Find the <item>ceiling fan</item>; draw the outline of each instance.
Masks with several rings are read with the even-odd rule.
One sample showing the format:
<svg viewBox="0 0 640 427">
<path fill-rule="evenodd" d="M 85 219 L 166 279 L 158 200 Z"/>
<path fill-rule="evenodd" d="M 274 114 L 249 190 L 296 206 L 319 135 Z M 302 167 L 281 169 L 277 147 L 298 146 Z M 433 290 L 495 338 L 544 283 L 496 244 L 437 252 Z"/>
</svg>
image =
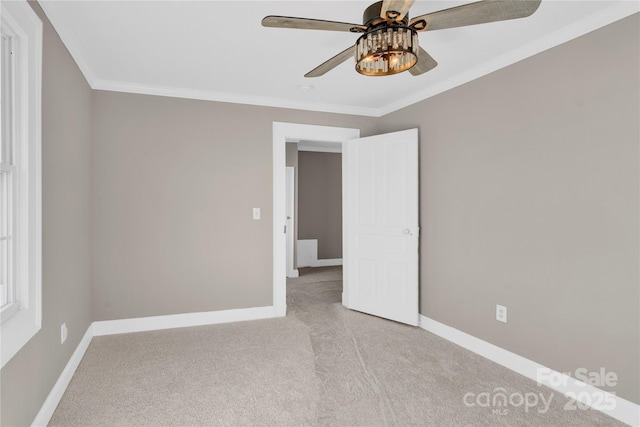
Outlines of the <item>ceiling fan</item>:
<svg viewBox="0 0 640 427">
<path fill-rule="evenodd" d="M 269 27 L 337 31 L 344 31 L 361 34 L 355 45 L 348 48 L 307 73 L 304 77 L 317 77 L 323 75 L 351 57 L 355 57 L 356 69 L 359 73 L 370 76 L 376 76 L 396 74 L 407 70 L 414 76 L 422 74 L 436 67 L 438 63 L 419 45 L 418 32 L 424 32 L 527 17 L 533 14 L 539 7 L 541 0 L 486 0 L 446 9 L 409 19 L 408 12 L 415 0 L 384 0 L 372 4 L 364 11 L 362 24 L 283 16 L 267 16 L 262 21 L 262 26 Z"/>
</svg>

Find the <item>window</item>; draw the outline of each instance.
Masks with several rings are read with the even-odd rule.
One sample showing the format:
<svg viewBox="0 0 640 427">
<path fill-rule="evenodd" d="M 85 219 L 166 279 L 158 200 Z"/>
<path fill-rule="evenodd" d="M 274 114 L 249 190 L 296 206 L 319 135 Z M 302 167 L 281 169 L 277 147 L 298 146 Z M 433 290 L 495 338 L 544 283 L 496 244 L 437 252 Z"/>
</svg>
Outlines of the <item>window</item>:
<svg viewBox="0 0 640 427">
<path fill-rule="evenodd" d="M 0 119 L 0 284 L 1 362 L 3 367 L 41 328 L 41 114 L 41 102 L 42 23 L 26 0 L 1 2 L 0 25 L 1 40 L 0 53 Z"/>
<path fill-rule="evenodd" d="M 14 254 L 13 225 L 14 209 L 13 196 L 15 192 L 14 185 L 15 165 L 13 159 L 13 122 L 12 117 L 14 110 L 12 95 L 12 85 L 11 80 L 13 76 L 12 45 L 13 38 L 3 26 L 0 30 L 2 41 L 1 50 L 1 59 L 2 78 L 0 91 L 2 118 L 2 132 L 0 148 L 0 306 L 2 319 L 6 319 L 14 312 L 17 299 L 15 285 L 12 275 Z"/>
</svg>

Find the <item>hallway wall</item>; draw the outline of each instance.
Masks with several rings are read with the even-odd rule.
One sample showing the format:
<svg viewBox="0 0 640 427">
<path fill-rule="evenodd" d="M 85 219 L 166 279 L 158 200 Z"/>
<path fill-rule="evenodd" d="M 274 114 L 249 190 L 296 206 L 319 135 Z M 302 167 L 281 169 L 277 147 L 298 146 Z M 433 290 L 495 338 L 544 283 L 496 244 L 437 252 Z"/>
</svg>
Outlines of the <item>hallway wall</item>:
<svg viewBox="0 0 640 427">
<path fill-rule="evenodd" d="M 298 155 L 299 161 L 299 239 L 318 239 L 318 259 L 342 259 L 342 155 L 338 153 L 330 153 L 306 151 L 300 151 Z"/>
</svg>

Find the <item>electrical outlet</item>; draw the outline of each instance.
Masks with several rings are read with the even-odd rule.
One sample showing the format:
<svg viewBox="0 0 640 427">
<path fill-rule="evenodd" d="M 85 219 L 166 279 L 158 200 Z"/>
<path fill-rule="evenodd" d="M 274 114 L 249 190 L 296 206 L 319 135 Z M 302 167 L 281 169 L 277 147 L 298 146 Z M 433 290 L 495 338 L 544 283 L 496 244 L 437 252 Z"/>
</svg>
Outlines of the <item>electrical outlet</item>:
<svg viewBox="0 0 640 427">
<path fill-rule="evenodd" d="M 253 208 L 253 219 L 256 220 L 260 220 L 261 218 L 261 212 L 260 208 Z"/>
<path fill-rule="evenodd" d="M 500 305 L 496 305 L 496 320 L 500 321 L 504 323 L 507 323 L 507 307 L 505 306 Z"/>
<path fill-rule="evenodd" d="M 68 332 L 66 325 L 66 323 L 63 323 L 61 326 L 61 344 L 62 344 L 66 341 Z"/>
</svg>

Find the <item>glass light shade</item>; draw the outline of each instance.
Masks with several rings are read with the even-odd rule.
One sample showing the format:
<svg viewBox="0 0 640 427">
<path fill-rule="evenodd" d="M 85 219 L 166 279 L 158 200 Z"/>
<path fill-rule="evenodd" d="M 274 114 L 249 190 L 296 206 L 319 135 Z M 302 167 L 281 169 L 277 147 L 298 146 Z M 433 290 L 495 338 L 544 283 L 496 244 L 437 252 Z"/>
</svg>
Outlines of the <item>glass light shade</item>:
<svg viewBox="0 0 640 427">
<path fill-rule="evenodd" d="M 355 53 L 356 71 L 366 76 L 380 76 L 396 74 L 408 70 L 416 64 L 419 45 L 417 33 L 412 28 L 401 26 L 392 26 L 373 30 L 363 35 L 357 40 Z"/>
</svg>

